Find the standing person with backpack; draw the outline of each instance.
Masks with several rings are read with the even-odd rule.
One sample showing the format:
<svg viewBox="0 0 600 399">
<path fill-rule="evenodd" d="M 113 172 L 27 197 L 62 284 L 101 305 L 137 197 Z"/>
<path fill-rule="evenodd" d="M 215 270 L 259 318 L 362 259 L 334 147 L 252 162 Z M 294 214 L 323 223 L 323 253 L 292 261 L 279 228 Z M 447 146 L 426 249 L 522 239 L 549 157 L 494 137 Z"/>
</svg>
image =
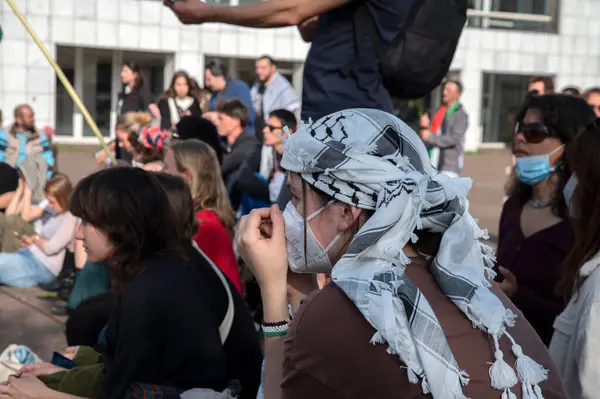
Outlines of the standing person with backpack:
<svg viewBox="0 0 600 399">
<path fill-rule="evenodd" d="M 165 6 L 170 7 L 183 24 L 198 24 L 216 22 L 258 28 L 297 26 L 304 41 L 312 43 L 304 67 L 301 121 L 316 120 L 326 115 L 348 108 L 373 108 L 393 113 L 391 96 L 403 99 L 423 97 L 440 84 L 449 69 L 462 30 L 466 23 L 467 0 L 438 1 L 434 0 L 320 0 L 269 0 L 229 7 L 223 7 L 192 0 L 164 0 Z M 285 207 L 291 196 L 288 185 L 284 184 L 280 192 L 279 205 Z"/>
<path fill-rule="evenodd" d="M 247 27 L 266 28 L 297 25 L 305 41 L 313 43 L 305 63 L 301 119 L 315 119 L 340 110 L 355 107 L 377 109 L 392 112 L 391 95 L 400 98 L 420 98 L 439 85 L 448 70 L 461 33 L 466 21 L 467 0 L 434 1 L 394 0 L 321 0 L 270 0 L 230 7 L 225 7 L 192 0 L 164 0 L 164 4 L 173 10 L 177 17 L 185 24 L 200 24 L 208 22 L 217 22 Z"/>
</svg>

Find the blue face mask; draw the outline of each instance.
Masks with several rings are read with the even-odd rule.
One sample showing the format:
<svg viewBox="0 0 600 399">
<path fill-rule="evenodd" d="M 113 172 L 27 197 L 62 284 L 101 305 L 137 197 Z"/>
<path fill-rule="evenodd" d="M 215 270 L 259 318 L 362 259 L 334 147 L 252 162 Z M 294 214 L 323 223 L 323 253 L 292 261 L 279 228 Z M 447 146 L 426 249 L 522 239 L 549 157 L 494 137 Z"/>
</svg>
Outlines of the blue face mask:
<svg viewBox="0 0 600 399">
<path fill-rule="evenodd" d="M 556 166 L 550 166 L 550 155 L 564 147 L 560 146 L 548 154 L 524 157 L 516 158 L 516 170 L 518 179 L 523 183 L 529 185 L 534 185 L 544 181 L 554 172 Z"/>
<path fill-rule="evenodd" d="M 565 185 L 563 189 L 563 195 L 571 216 L 574 217 L 574 211 L 572 201 L 573 194 L 578 184 L 577 178 L 575 174 L 572 174 L 569 179 Z"/>
</svg>

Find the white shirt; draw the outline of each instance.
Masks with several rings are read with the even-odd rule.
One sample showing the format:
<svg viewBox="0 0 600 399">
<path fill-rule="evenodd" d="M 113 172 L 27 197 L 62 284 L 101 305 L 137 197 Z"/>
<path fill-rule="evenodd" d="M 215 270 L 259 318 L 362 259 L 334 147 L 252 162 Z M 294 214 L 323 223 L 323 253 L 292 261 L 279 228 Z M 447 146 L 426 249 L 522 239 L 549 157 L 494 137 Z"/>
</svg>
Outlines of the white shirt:
<svg viewBox="0 0 600 399">
<path fill-rule="evenodd" d="M 568 396 L 572 399 L 591 399 L 600 398 L 600 365 L 598 361 L 600 354 L 600 267 L 600 253 L 583 265 L 580 271 L 580 276 L 585 279 L 579 291 L 569 302 L 566 308 L 556 319 L 553 326 L 555 330 L 549 349 L 551 355 L 561 373 Z"/>
</svg>

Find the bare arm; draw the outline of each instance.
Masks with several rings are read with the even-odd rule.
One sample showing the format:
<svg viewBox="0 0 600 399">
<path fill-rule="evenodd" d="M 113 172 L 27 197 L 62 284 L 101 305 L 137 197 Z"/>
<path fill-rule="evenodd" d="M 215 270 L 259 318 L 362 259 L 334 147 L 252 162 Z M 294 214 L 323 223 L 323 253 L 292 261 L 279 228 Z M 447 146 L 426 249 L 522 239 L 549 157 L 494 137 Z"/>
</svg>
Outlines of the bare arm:
<svg viewBox="0 0 600 399">
<path fill-rule="evenodd" d="M 15 196 L 15 192 L 14 191 L 12 192 L 8 192 L 0 195 L 0 209 L 7 209 L 10 204 L 14 196 Z"/>
<path fill-rule="evenodd" d="M 217 22 L 240 26 L 259 28 L 268 28 L 290 26 L 297 26 L 308 20 L 321 14 L 351 2 L 353 0 L 270 0 L 231 7 L 208 5 L 200 1 L 188 0 L 179 0 L 173 3 L 168 0 L 164 0 L 164 4 L 172 9 L 183 23 L 190 24 L 199 24 L 207 22 Z"/>
<path fill-rule="evenodd" d="M 317 15 L 306 20 L 302 22 L 297 26 L 300 34 L 303 40 L 308 43 L 312 42 L 315 30 L 318 22 L 319 16 Z"/>
<path fill-rule="evenodd" d="M 6 209 L 6 214 L 9 215 L 15 215 L 19 213 L 20 212 L 19 205 L 21 204 L 23 195 L 24 187 L 24 185 L 22 179 L 21 180 L 20 178 L 18 187 L 16 191 L 12 197 L 10 202 L 7 208 Z"/>
<path fill-rule="evenodd" d="M 74 235 L 77 220 L 73 215 L 68 214 L 66 219 L 64 219 L 58 231 L 49 239 L 41 238 L 35 241 L 34 244 L 43 252 L 47 255 L 55 255 L 67 248 Z"/>
<path fill-rule="evenodd" d="M 148 108 L 150 112 L 154 118 L 160 120 L 161 116 L 161 114 L 157 105 L 153 103 L 149 105 Z"/>
<path fill-rule="evenodd" d="M 32 199 L 32 193 L 30 188 L 26 185 L 25 185 L 23 197 L 23 207 L 20 213 L 22 219 L 27 222 L 31 222 L 41 217 L 43 213 L 43 209 L 37 206 L 33 206 L 31 203 Z"/>
<path fill-rule="evenodd" d="M 264 337 L 264 344 L 265 373 L 264 392 L 264 399 L 277 399 L 281 398 L 281 383 L 283 379 L 283 370 L 284 344 L 285 336 L 277 337 Z M 276 291 L 274 292 L 262 292 L 263 301 L 264 319 L 267 322 L 275 322 L 288 319 L 289 315 L 288 310 L 287 296 L 285 292 Z"/>
</svg>

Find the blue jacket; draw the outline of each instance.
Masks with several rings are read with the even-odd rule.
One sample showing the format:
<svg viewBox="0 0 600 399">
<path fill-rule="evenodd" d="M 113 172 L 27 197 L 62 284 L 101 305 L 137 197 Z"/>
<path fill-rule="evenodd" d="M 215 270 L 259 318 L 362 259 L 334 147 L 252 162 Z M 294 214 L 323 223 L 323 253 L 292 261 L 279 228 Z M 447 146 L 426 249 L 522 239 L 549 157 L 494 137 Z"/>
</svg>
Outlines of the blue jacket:
<svg viewBox="0 0 600 399">
<path fill-rule="evenodd" d="M 16 132 L 16 134 L 11 133 L 4 130 L 0 129 L 0 162 L 4 162 L 15 168 L 19 166 L 28 155 L 34 153 L 41 153 L 50 168 L 55 166 L 55 161 L 51 146 L 51 143 L 45 133 L 41 132 L 34 133 L 28 132 Z"/>
<path fill-rule="evenodd" d="M 248 124 L 245 128 L 245 132 L 254 135 L 255 133 L 255 112 L 252 103 L 249 86 L 244 82 L 240 80 L 228 80 L 225 88 L 223 91 L 212 96 L 209 102 L 209 111 L 215 111 L 217 103 L 221 100 L 229 100 L 237 98 L 248 108 Z"/>
</svg>

